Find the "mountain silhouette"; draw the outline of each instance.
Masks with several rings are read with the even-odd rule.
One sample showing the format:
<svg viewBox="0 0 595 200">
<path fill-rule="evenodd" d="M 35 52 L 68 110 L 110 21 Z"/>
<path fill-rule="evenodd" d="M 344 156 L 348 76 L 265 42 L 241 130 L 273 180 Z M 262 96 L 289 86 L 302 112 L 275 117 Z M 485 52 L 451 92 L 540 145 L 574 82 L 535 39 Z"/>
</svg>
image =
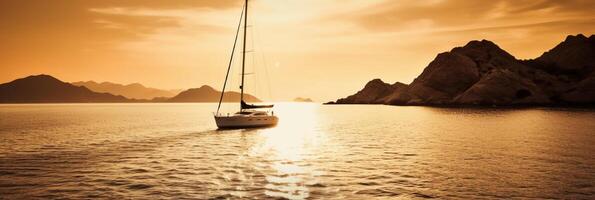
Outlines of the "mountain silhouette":
<svg viewBox="0 0 595 200">
<path fill-rule="evenodd" d="M 472 41 L 462 47 L 457 47 L 448 52 L 439 54 L 410 85 L 393 86 L 378 79 L 372 80 L 360 91 L 354 95 L 329 103 L 346 104 L 380 104 L 403 105 L 578 105 L 595 105 L 595 36 L 587 37 L 580 34 L 576 36 L 568 36 L 565 41 L 536 59 L 530 60 L 519 60 L 502 49 L 491 41 L 484 40 L 478 41 Z"/>
<path fill-rule="evenodd" d="M 209 86 L 205 85 L 199 88 L 189 89 L 181 92 L 177 95 L 167 100 L 167 102 L 218 102 L 220 98 L 221 92 L 216 90 Z M 236 92 L 225 92 L 223 99 L 224 102 L 240 102 L 240 93 Z M 251 95 L 244 93 L 244 100 L 247 102 L 260 102 L 259 99 Z"/>
<path fill-rule="evenodd" d="M 388 97 L 392 94 L 397 92 L 405 87 L 406 85 L 402 83 L 398 82 L 392 85 L 384 82 L 380 79 L 374 79 L 366 84 L 362 90 L 353 95 L 337 100 L 337 104 L 360 104 L 379 103 L 383 103 L 386 99 Z"/>
<path fill-rule="evenodd" d="M 198 88 L 186 90 L 175 96 L 170 98 L 164 97 L 156 97 L 150 100 L 129 99 L 121 95 L 117 95 L 106 93 L 95 92 L 84 86 L 78 86 L 61 81 L 49 75 L 37 75 L 15 80 L 8 83 L 0 84 L 0 103 L 98 103 L 121 102 L 218 102 L 220 97 L 220 92 L 207 85 Z M 236 92 L 226 92 L 223 99 L 224 102 L 239 102 L 240 98 L 240 93 Z M 244 94 L 244 100 L 248 102 L 260 102 L 259 99 L 249 94 Z M 132 84 L 132 87 L 140 88 L 141 84 Z M 76 84 L 84 84 L 80 82 Z"/>
<path fill-rule="evenodd" d="M 122 96 L 113 95 L 108 93 L 100 93 L 94 92 L 83 86 L 77 86 L 63 82 L 49 75 L 36 75 L 15 80 L 8 83 L 0 84 L 0 103 L 53 103 L 98 102 L 129 102 L 130 100 Z"/>
<path fill-rule="evenodd" d="M 164 97 L 168 98 L 176 95 L 176 93 L 170 91 L 151 88 L 146 87 L 141 84 L 136 83 L 125 85 L 108 82 L 99 83 L 92 81 L 82 81 L 70 83 L 77 86 L 84 86 L 91 90 L 96 92 L 109 93 L 117 95 L 121 95 L 128 98 L 135 99 L 144 99 L 148 100 L 160 97 Z"/>
<path fill-rule="evenodd" d="M 535 67 L 540 67 L 548 71 L 555 73 L 578 74 L 588 74 L 595 69 L 595 44 L 595 36 L 593 35 L 588 38 L 581 34 L 575 36 L 569 35 L 565 41 L 561 43 L 535 60 L 536 64 Z"/>
</svg>

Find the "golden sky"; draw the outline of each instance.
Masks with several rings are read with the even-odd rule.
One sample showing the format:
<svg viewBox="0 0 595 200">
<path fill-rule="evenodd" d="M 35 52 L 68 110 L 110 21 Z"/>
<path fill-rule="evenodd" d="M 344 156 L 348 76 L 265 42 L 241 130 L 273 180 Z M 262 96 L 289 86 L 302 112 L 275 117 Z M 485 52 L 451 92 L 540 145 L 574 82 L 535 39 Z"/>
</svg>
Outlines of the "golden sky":
<svg viewBox="0 0 595 200">
<path fill-rule="evenodd" d="M 268 75 L 270 79 L 258 78 L 259 84 L 248 84 L 247 88 L 264 88 L 267 82 L 271 82 L 270 95 L 266 88 L 251 92 L 261 97 L 285 100 L 300 96 L 326 101 L 352 94 L 373 78 L 380 78 L 388 82 L 411 82 L 437 54 L 465 44 L 468 40 L 487 39 L 493 41 L 518 58 L 534 58 L 563 40 L 566 35 L 582 33 L 590 36 L 595 30 L 595 1 L 590 0 L 383 0 L 252 0 L 250 8 L 250 37 L 249 49 L 254 49 L 250 62 L 257 65 L 255 78 Z M 141 83 L 147 86 L 165 89 L 184 89 L 208 84 L 217 88 L 221 87 L 242 4 L 240 0 L 1 0 L 0 8 L 0 83 L 33 74 L 49 74 L 65 81 L 107 81 L 119 83 Z M 238 73 L 234 71 L 232 85 L 236 86 Z"/>
</svg>

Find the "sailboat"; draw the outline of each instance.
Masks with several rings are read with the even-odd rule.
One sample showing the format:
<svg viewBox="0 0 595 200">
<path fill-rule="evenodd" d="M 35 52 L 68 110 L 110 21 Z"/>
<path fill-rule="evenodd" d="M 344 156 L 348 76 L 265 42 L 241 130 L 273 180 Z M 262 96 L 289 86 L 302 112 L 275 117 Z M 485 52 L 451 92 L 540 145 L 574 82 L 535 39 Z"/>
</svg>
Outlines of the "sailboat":
<svg viewBox="0 0 595 200">
<path fill-rule="evenodd" d="M 272 110 L 274 105 L 258 105 L 250 104 L 244 101 L 245 77 L 246 55 L 246 43 L 248 15 L 248 0 L 245 0 L 244 6 L 237 29 L 233 47 L 224 83 L 216 113 L 214 115 L 215 121 L 218 128 L 223 129 L 248 128 L 264 127 L 273 126 L 277 124 L 279 120 Z M 228 79 L 233 60 L 240 29 L 242 29 L 242 23 L 243 25 L 243 39 L 241 71 L 240 98 L 240 110 L 234 114 L 230 115 L 229 114 L 223 115 L 220 110 Z"/>
</svg>

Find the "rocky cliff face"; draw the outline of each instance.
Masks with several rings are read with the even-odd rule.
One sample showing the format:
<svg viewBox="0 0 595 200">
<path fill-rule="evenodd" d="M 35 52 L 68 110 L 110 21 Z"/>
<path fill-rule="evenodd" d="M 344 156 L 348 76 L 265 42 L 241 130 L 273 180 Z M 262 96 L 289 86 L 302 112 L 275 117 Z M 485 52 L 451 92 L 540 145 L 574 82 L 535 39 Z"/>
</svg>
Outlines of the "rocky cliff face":
<svg viewBox="0 0 595 200">
<path fill-rule="evenodd" d="M 593 34 L 588 38 L 581 34 L 574 36 L 568 36 L 565 41 L 561 43 L 551 50 L 544 54 L 535 60 L 540 63 L 542 68 L 548 71 L 555 73 L 578 74 L 587 74 L 595 69 L 595 37 Z"/>
<path fill-rule="evenodd" d="M 455 104 L 491 105 L 507 105 L 530 104 L 545 104 L 550 103 L 547 96 L 542 92 L 540 88 L 531 81 L 512 71 L 504 69 L 495 69 L 483 76 L 481 80 L 477 82 L 467 90 L 457 96 L 452 102 Z"/>
<path fill-rule="evenodd" d="M 567 90 L 562 94 L 560 96 L 561 101 L 566 102 L 572 103 L 587 104 L 595 104 L 595 72 L 591 72 L 590 75 L 576 84 L 571 84 L 568 90 Z"/>
<path fill-rule="evenodd" d="M 537 59 L 524 61 L 518 60 L 492 42 L 486 40 L 470 42 L 466 45 L 438 55 L 410 85 L 404 85 L 398 89 L 391 88 L 389 84 L 384 83 L 378 79 L 369 82 L 363 90 L 349 97 L 337 100 L 337 104 L 382 104 L 405 105 L 545 105 L 568 104 L 595 104 L 595 36 L 588 37 L 581 35 L 569 37 L 563 42 Z"/>
</svg>

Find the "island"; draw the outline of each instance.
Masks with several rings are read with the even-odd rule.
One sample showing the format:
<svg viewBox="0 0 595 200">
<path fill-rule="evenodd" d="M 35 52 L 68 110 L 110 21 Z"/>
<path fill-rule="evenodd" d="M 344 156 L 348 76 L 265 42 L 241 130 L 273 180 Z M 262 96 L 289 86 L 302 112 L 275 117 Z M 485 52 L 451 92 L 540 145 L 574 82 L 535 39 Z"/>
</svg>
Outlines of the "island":
<svg viewBox="0 0 595 200">
<path fill-rule="evenodd" d="M 326 104 L 377 104 L 400 105 L 455 106 L 585 106 L 595 105 L 595 36 L 587 37 L 581 34 L 567 36 L 566 40 L 537 58 L 528 60 L 520 60 L 505 51 L 493 42 L 486 40 L 472 41 L 462 47 L 457 47 L 448 52 L 439 54 L 412 83 L 406 84 L 398 82 L 393 84 L 385 83 L 379 79 L 375 79 L 367 83 L 362 90 L 354 94 Z"/>
<path fill-rule="evenodd" d="M 155 97 L 152 99 L 142 99 L 128 98 L 122 95 L 117 95 L 107 92 L 98 92 L 88 88 L 83 85 L 91 85 L 94 89 L 98 89 L 93 83 L 87 82 L 77 82 L 76 85 L 62 81 L 50 75 L 40 74 L 42 75 L 34 75 L 23 78 L 17 79 L 8 83 L 0 84 L 0 103 L 132 103 L 155 102 L 219 102 L 222 93 L 209 86 L 205 85 L 198 88 L 193 88 L 183 91 L 172 97 Z M 239 92 L 230 91 L 224 93 L 223 102 L 237 102 L 240 98 Z M 261 100 L 254 96 L 249 94 L 244 94 L 244 99 L 250 102 L 260 102 Z M 115 85 L 112 88 L 120 89 L 126 86 Z M 98 90 L 107 91 L 113 91 L 104 87 Z M 156 91 L 153 89 L 145 88 L 144 91 Z M 136 84 L 132 87 L 142 88 Z"/>
<path fill-rule="evenodd" d="M 310 98 L 297 97 L 293 99 L 293 102 L 307 102 L 309 103 L 314 101 Z"/>
</svg>

